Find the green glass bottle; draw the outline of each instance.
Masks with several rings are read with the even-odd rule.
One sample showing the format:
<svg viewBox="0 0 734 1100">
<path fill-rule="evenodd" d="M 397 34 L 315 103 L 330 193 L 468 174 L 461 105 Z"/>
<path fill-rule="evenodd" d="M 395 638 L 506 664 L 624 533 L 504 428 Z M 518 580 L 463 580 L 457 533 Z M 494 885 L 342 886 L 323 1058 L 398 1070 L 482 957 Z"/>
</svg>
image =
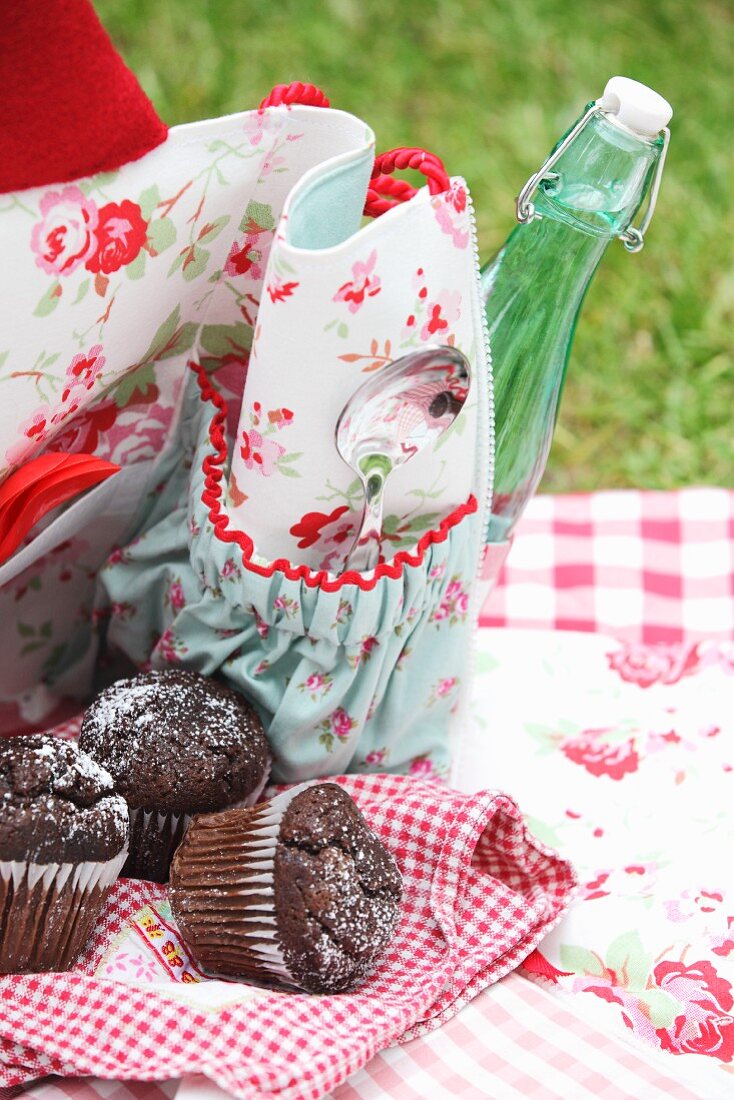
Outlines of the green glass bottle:
<svg viewBox="0 0 734 1100">
<path fill-rule="evenodd" d="M 591 105 L 555 148 L 539 172 L 531 178 L 518 199 L 518 224 L 495 259 L 483 269 L 482 278 L 494 368 L 495 404 L 495 493 L 488 534 L 489 543 L 505 543 L 542 477 L 549 452 L 573 336 L 585 293 L 607 247 L 620 236 L 630 251 L 639 251 L 654 207 L 668 140 L 667 124 L 672 112 L 667 102 L 650 89 L 626 78 L 616 77 L 608 82 L 603 98 Z M 632 227 L 632 221 L 649 192 L 649 201 L 640 229 Z"/>
</svg>

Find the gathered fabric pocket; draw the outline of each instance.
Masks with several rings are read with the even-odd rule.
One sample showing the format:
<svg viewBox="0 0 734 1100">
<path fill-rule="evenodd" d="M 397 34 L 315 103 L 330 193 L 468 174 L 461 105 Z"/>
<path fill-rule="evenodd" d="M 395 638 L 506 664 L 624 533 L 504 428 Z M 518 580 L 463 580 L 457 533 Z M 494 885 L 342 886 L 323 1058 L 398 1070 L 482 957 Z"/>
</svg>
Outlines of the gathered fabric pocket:
<svg viewBox="0 0 734 1100">
<path fill-rule="evenodd" d="M 165 480 L 168 503 L 161 502 L 146 529 L 131 544 L 115 552 L 100 574 L 102 597 L 96 620 L 105 624 L 108 645 L 126 654 L 136 665 L 160 668 L 181 664 L 209 675 L 218 675 L 246 694 L 261 711 L 274 755 L 274 779 L 287 782 L 352 771 L 398 771 L 429 777 L 447 775 L 450 755 L 450 727 L 459 714 L 470 667 L 475 612 L 472 595 L 481 539 L 478 504 L 474 496 L 420 540 L 416 548 L 366 574 L 346 572 L 337 577 L 279 560 L 265 563 L 253 555 L 250 541 L 232 526 L 227 501 L 226 405 L 204 373 L 200 370 L 189 392 L 181 429 L 182 449 Z"/>
</svg>

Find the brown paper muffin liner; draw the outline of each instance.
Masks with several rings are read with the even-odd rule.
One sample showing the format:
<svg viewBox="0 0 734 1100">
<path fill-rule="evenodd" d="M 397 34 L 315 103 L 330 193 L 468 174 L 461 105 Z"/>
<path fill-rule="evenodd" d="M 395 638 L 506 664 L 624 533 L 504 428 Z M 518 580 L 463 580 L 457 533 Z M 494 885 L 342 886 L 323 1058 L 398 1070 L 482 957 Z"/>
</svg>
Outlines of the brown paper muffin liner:
<svg viewBox="0 0 734 1100">
<path fill-rule="evenodd" d="M 164 883 L 168 880 L 169 870 L 173 854 L 180 843 L 191 817 L 185 814 L 159 813 L 129 806 L 130 831 L 129 836 L 129 853 L 122 871 L 122 876 Z"/>
<path fill-rule="evenodd" d="M 129 806 L 130 829 L 129 838 L 129 855 L 122 872 L 123 877 L 142 879 L 163 883 L 168 882 L 171 861 L 193 816 L 185 813 L 159 812 Z M 269 766 L 259 785 L 246 799 L 222 808 L 226 810 L 253 806 L 261 796 L 269 778 Z"/>
<path fill-rule="evenodd" d="M 0 974 L 66 970 L 71 966 L 83 948 L 109 889 L 118 876 L 127 856 L 127 846 L 115 858 L 104 862 L 60 863 L 41 863 L 18 861 L 0 861 Z"/>
<path fill-rule="evenodd" d="M 274 898 L 274 860 L 282 819 L 293 798 L 313 784 L 304 783 L 252 809 L 235 809 L 196 817 L 172 866 L 169 895 L 172 911 L 187 947 L 200 966 L 209 973 L 299 986 L 286 963 L 279 943 Z"/>
</svg>

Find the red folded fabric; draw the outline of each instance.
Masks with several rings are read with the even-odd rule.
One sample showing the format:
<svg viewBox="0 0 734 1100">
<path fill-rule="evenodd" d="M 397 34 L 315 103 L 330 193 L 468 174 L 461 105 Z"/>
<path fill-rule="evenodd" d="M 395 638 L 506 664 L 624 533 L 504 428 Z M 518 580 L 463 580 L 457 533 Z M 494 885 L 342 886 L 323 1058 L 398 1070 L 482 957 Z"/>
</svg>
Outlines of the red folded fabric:
<svg viewBox="0 0 734 1100">
<path fill-rule="evenodd" d="M 484 792 L 471 796 L 406 777 L 378 775 L 338 777 L 399 863 L 404 879 L 403 911 L 398 931 L 374 975 L 357 992 L 327 997 L 278 992 L 204 978 L 186 953 L 165 902 L 165 887 L 120 879 L 82 959 L 73 973 L 0 978 L 0 1084 L 12 1087 L 49 1073 L 154 1080 L 201 1072 L 241 1099 L 318 1100 L 382 1048 L 440 1025 L 485 987 L 519 965 L 562 916 L 576 885 L 571 866 L 527 832 L 517 805 L 504 793 Z"/>
<path fill-rule="evenodd" d="M 113 169 L 136 159 L 164 141 L 168 132 L 135 78 L 115 50 L 88 0 L 14 0 L 2 6 L 2 24 L 0 32 L 0 86 L 3 108 L 3 123 L 0 129 L 0 193 L 64 181 Z"/>
<path fill-rule="evenodd" d="M 26 463 L 7 478 L 0 486 L 0 565 L 16 551 L 32 528 L 50 511 L 87 489 L 101 482 L 120 470 L 119 465 L 85 454 L 66 455 L 54 453 L 42 455 Z"/>
</svg>

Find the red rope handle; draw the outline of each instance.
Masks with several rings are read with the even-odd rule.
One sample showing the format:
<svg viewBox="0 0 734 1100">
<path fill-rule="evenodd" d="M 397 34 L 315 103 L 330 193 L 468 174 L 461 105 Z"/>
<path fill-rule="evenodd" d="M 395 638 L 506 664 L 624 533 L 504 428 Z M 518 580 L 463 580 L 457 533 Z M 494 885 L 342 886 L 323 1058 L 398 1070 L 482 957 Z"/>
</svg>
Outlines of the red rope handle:
<svg viewBox="0 0 734 1100">
<path fill-rule="evenodd" d="M 394 206 L 409 200 L 416 194 L 416 189 L 406 181 L 386 174 L 381 174 L 371 180 L 366 199 L 364 213 L 369 216 L 377 216 Z"/>
<path fill-rule="evenodd" d="M 378 155 L 375 160 L 364 210 L 366 216 L 378 216 L 397 204 L 408 200 L 416 193 L 416 189 L 403 181 L 392 179 L 391 173 L 396 170 L 413 169 L 421 172 L 428 181 L 429 192 L 434 195 L 450 189 L 450 180 L 442 162 L 435 154 L 416 148 L 398 148 Z"/>
<path fill-rule="evenodd" d="M 330 107 L 330 102 L 324 92 L 313 84 L 305 84 L 301 82 L 291 82 L 293 83 L 276 85 L 260 104 L 260 109 L 283 105 L 303 105 L 319 107 Z"/>
</svg>

